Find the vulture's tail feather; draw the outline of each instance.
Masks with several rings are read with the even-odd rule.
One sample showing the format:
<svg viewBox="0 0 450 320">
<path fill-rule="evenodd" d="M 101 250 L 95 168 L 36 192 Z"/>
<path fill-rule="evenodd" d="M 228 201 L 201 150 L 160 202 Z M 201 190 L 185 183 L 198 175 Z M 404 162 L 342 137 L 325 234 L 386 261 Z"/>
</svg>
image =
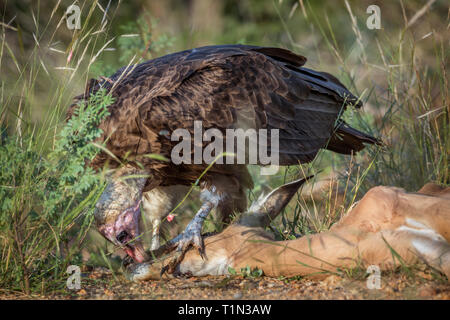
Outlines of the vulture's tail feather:
<svg viewBox="0 0 450 320">
<path fill-rule="evenodd" d="M 365 144 L 373 144 L 382 145 L 381 141 L 367 134 L 357 130 L 351 127 L 341 120 L 336 127 L 335 131 L 330 140 L 326 148 L 327 149 L 338 153 L 345 154 L 349 154 L 357 152 L 365 148 Z"/>
</svg>

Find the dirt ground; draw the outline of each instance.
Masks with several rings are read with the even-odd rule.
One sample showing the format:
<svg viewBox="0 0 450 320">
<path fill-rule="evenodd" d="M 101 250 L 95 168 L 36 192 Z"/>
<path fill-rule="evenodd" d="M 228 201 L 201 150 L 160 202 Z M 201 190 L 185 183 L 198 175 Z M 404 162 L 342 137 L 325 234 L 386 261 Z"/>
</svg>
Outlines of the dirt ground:
<svg viewBox="0 0 450 320">
<path fill-rule="evenodd" d="M 245 278 L 241 276 L 217 276 L 168 279 L 138 283 L 132 283 L 125 280 L 122 275 L 114 275 L 106 268 L 97 268 L 91 271 L 82 274 L 81 289 L 73 291 L 68 289 L 56 294 L 27 296 L 20 294 L 6 294 L 0 295 L 0 299 L 98 299 L 102 300 L 127 299 L 150 299 L 169 300 L 186 299 L 190 300 L 213 299 L 278 299 L 282 300 L 289 299 L 336 299 L 340 300 L 357 299 L 431 299 L 450 300 L 450 283 L 443 279 L 434 277 L 428 270 L 417 272 L 412 277 L 400 272 L 393 272 L 381 275 L 381 289 L 367 289 L 366 279 L 355 280 L 351 278 L 332 275 L 321 281 L 303 278 L 294 280 L 269 278 L 267 277 Z"/>
</svg>

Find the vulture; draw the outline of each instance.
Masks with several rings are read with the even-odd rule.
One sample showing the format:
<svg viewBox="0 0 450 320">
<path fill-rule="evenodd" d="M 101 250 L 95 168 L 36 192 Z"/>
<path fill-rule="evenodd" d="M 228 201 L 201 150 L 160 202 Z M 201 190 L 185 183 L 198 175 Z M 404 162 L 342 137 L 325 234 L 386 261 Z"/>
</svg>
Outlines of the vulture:
<svg viewBox="0 0 450 320">
<path fill-rule="evenodd" d="M 119 246 L 136 262 L 142 262 L 148 258 L 142 244 L 140 223 L 141 209 L 151 211 L 153 203 L 168 202 L 163 205 L 165 213 L 184 195 L 186 187 L 198 182 L 202 206 L 182 233 L 167 243 L 172 250 L 183 252 L 193 245 L 202 254 L 203 242 L 201 232 L 203 221 L 214 208 L 227 220 L 233 212 L 243 212 L 246 207 L 246 191 L 253 187 L 252 177 L 247 170 L 248 155 L 240 162 L 208 163 L 204 161 L 172 161 L 172 151 L 181 142 L 172 135 L 178 128 L 195 136 L 195 123 L 201 123 L 202 130 L 215 129 L 217 133 L 224 133 L 220 143 L 226 144 L 226 131 L 230 129 L 257 130 L 266 129 L 268 142 L 261 138 L 251 143 L 254 148 L 265 144 L 268 153 L 278 153 L 278 166 L 295 165 L 312 161 L 321 148 L 344 154 L 350 154 L 362 150 L 366 144 L 380 144 L 376 138 L 352 128 L 339 118 L 348 106 L 359 108 L 363 105 L 340 81 L 330 74 L 305 68 L 306 58 L 282 48 L 241 45 L 220 45 L 202 47 L 170 54 L 141 63 L 121 68 L 111 76 L 89 81 L 84 94 L 76 97 L 68 112 L 69 119 L 80 102 L 104 87 L 116 100 L 108 107 L 109 115 L 99 125 L 103 135 L 96 140 L 109 151 L 102 151 L 88 164 L 97 169 L 107 166 L 116 169 L 107 179 L 107 186 L 97 202 L 94 214 L 98 230 L 106 239 Z M 207 147 L 207 140 L 198 142 L 192 141 L 192 148 L 183 149 L 183 159 L 193 159 L 193 149 Z M 277 144 L 268 137 L 276 131 Z M 259 165 L 266 165 L 257 159 Z"/>
</svg>

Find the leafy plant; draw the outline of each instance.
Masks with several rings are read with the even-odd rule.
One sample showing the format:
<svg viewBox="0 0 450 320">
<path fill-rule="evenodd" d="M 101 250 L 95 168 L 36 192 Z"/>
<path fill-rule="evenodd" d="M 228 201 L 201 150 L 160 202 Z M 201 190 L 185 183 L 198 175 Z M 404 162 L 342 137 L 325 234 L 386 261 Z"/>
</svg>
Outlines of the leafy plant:
<svg viewBox="0 0 450 320">
<path fill-rule="evenodd" d="M 42 289 L 47 285 L 57 288 L 64 285 L 65 270 L 69 264 L 79 263 L 79 248 L 92 221 L 93 207 L 103 188 L 101 175 L 84 164 L 94 158 L 99 150 L 91 143 L 103 133 L 97 126 L 108 114 L 107 106 L 114 101 L 104 90 L 99 90 L 85 103 L 81 103 L 72 117 L 62 129 L 55 143 L 55 148 L 45 157 L 39 155 L 36 149 L 38 145 L 34 136 L 22 137 L 22 146 L 16 143 L 16 136 L 9 137 L 0 146 L 0 228 L 1 232 L 0 241 L 2 255 L 0 263 L 0 283 L 2 287 L 29 293 L 36 288 Z"/>
</svg>

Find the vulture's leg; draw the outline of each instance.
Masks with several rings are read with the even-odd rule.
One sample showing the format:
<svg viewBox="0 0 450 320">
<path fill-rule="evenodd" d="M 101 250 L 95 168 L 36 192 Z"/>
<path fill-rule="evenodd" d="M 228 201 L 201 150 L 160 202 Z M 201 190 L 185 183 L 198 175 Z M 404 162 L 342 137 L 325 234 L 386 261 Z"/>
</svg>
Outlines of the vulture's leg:
<svg viewBox="0 0 450 320">
<path fill-rule="evenodd" d="M 189 186 L 177 185 L 171 186 L 160 186 L 144 193 L 142 199 L 142 211 L 145 217 L 145 220 L 149 222 L 151 226 L 151 231 L 149 230 L 151 234 L 151 243 L 150 250 L 157 250 L 160 246 L 161 225 L 165 218 L 179 203 L 184 196 L 189 191 Z"/>
<path fill-rule="evenodd" d="M 155 250 L 160 247 L 160 237 L 159 237 L 161 222 L 161 218 L 163 218 L 166 212 L 165 208 L 160 205 L 161 202 L 158 196 L 162 193 L 159 189 L 156 188 L 152 190 L 144 193 L 142 199 L 142 212 L 149 223 L 151 227 L 151 243 L 150 250 Z M 162 200 L 166 200 L 163 196 Z"/>
<path fill-rule="evenodd" d="M 176 249 L 177 250 L 177 254 L 173 260 L 161 271 L 163 272 L 167 271 L 172 274 L 176 267 L 182 260 L 185 253 L 191 245 L 197 248 L 200 254 L 204 259 L 204 245 L 201 232 L 204 221 L 211 211 L 218 206 L 222 198 L 223 197 L 216 192 L 216 189 L 213 185 L 209 190 L 207 189 L 202 190 L 200 197 L 203 203 L 201 207 L 182 233 L 176 237 L 164 244 L 165 245 L 159 249 L 166 252 Z"/>
<path fill-rule="evenodd" d="M 235 171 L 240 173 L 244 172 L 237 177 L 233 175 L 216 175 L 203 183 L 200 198 L 203 204 L 195 216 L 180 235 L 169 241 L 157 250 L 159 252 L 168 252 L 177 249 L 177 253 L 170 263 L 162 271 L 167 271 L 172 274 L 177 265 L 183 260 L 184 254 L 191 245 L 198 249 L 201 256 L 204 257 L 204 250 L 203 241 L 201 233 L 204 221 L 213 209 L 217 208 L 220 216 L 227 225 L 235 212 L 242 212 L 246 209 L 247 199 L 245 189 L 242 185 L 240 178 L 245 177 L 248 172 L 245 166 L 241 167 L 234 167 Z"/>
<path fill-rule="evenodd" d="M 161 221 L 160 219 L 156 219 L 151 222 L 152 224 L 152 234 L 150 250 L 155 250 L 159 248 L 160 246 L 160 231 Z"/>
</svg>

